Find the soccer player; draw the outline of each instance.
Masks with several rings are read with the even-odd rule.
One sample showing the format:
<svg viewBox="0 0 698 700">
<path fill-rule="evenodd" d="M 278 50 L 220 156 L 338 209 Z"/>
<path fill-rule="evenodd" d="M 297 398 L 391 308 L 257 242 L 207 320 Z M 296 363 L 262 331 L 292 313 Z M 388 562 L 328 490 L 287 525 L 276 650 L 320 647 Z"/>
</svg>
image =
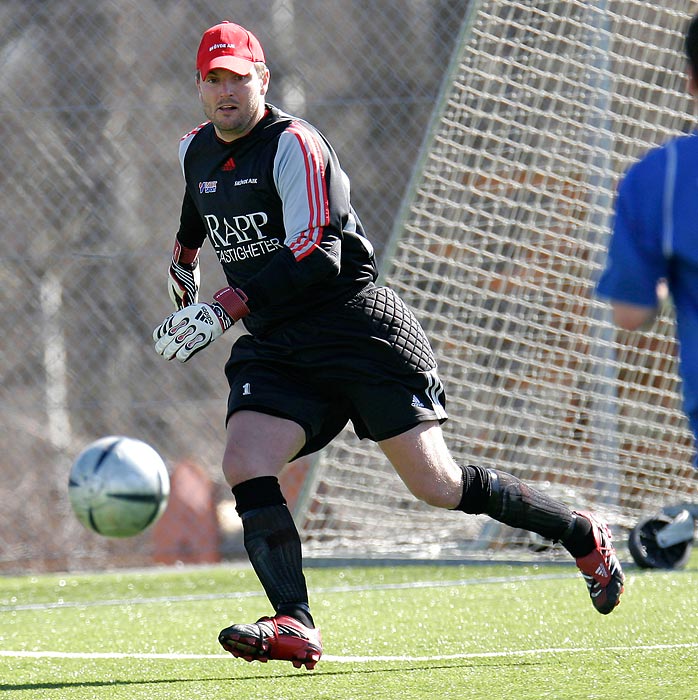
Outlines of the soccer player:
<svg viewBox="0 0 698 700">
<path fill-rule="evenodd" d="M 377 273 L 372 247 L 350 202 L 349 182 L 326 138 L 310 124 L 265 103 L 270 77 L 258 38 L 240 25 L 224 22 L 205 30 L 197 54 L 197 89 L 207 121 L 181 139 L 179 153 L 186 186 L 167 288 L 177 308 L 153 333 L 157 353 L 184 363 L 240 320 L 248 332 L 235 342 L 224 371 L 230 388 L 227 410 L 227 437 L 222 466 L 242 521 L 245 547 L 274 612 L 253 623 L 236 623 L 220 631 L 219 643 L 234 656 L 250 660 L 283 659 L 312 670 L 322 654 L 321 636 L 311 614 L 302 564 L 301 541 L 276 477 L 287 462 L 325 447 L 351 421 L 358 437 L 376 441 L 412 494 L 435 507 L 485 514 L 516 528 L 524 528 L 565 545 L 582 571 L 595 609 L 607 615 L 619 602 L 625 580 L 606 525 L 588 513 L 575 512 L 503 471 L 455 463 L 444 442 L 440 425 L 446 420 L 445 395 L 432 349 L 417 319 L 392 290 L 375 284 Z M 198 302 L 198 253 L 206 238 L 217 254 L 228 283 L 207 303 Z"/>
<path fill-rule="evenodd" d="M 672 138 L 663 146 L 650 150 L 626 172 L 619 187 L 615 204 L 615 215 L 606 266 L 597 285 L 598 296 L 610 299 L 615 323 L 621 328 L 632 331 L 646 329 L 652 325 L 667 288 L 673 299 L 676 314 L 680 372 L 685 410 L 694 438 L 698 441 L 698 282 L 698 132 Z M 685 50 L 687 57 L 687 90 L 694 100 L 698 100 L 698 15 L 690 21 L 685 39 Z"/>
</svg>

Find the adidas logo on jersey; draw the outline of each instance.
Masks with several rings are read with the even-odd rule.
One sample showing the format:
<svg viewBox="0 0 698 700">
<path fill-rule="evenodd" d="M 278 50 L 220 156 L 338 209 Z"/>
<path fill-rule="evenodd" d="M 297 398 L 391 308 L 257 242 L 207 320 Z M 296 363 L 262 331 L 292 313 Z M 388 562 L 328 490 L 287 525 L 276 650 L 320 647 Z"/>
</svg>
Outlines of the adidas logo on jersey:
<svg viewBox="0 0 698 700">
<path fill-rule="evenodd" d="M 413 395 L 411 405 L 414 407 L 425 408 L 424 404 L 421 401 L 416 395 Z"/>
<path fill-rule="evenodd" d="M 222 167 L 221 170 L 225 172 L 228 172 L 233 170 L 237 167 L 236 166 L 234 159 L 230 156 L 225 162 Z"/>
</svg>

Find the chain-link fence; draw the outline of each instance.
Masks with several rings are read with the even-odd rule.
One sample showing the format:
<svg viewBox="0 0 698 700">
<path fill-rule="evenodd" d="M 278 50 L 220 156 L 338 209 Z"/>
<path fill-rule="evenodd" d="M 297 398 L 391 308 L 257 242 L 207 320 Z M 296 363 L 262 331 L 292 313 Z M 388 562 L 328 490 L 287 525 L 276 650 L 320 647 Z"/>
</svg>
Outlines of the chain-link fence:
<svg viewBox="0 0 698 700">
<path fill-rule="evenodd" d="M 194 54 L 203 29 L 226 18 L 247 26 L 263 41 L 272 77 L 269 101 L 312 122 L 328 135 L 352 181 L 354 202 L 380 257 L 393 225 L 468 2 L 464 0 L 259 0 L 256 4 L 216 0 L 7 0 L 0 5 L 1 99 L 0 177 L 2 181 L 0 300 L 3 317 L 0 374 L 0 571 L 141 563 L 148 559 L 148 537 L 122 542 L 91 537 L 72 519 L 66 497 L 68 466 L 89 441 L 108 434 L 124 434 L 150 442 L 170 464 L 186 458 L 204 466 L 222 494 L 226 491 L 219 474 L 227 387 L 222 370 L 231 343 L 222 341 L 185 366 L 165 362 L 152 351 L 151 331 L 170 310 L 165 281 L 184 188 L 177 155 L 178 138 L 203 120 L 194 84 Z M 207 248 L 202 257 L 202 299 L 224 284 L 223 275 Z"/>
</svg>

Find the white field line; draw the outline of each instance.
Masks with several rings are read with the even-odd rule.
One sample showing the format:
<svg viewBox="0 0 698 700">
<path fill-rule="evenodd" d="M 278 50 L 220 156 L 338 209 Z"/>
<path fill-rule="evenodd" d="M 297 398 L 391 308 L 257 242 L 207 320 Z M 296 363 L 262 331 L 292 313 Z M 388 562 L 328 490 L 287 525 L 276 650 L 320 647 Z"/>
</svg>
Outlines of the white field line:
<svg viewBox="0 0 698 700">
<path fill-rule="evenodd" d="M 456 660 L 535 656 L 540 655 L 598 653 L 598 647 L 562 647 L 420 656 L 398 655 L 352 656 L 323 655 L 322 661 L 351 664 L 362 663 L 390 662 L 422 663 Z M 506 584 L 544 580 L 570 579 L 579 576 L 576 572 L 542 575 L 510 576 L 440 581 L 410 582 L 389 584 L 329 587 L 315 590 L 314 594 L 358 592 L 369 590 L 397 590 L 470 586 L 484 584 Z M 61 601 L 9 606 L 0 606 L 0 612 L 12 612 L 26 610 L 44 610 L 60 608 L 84 608 L 96 606 L 138 605 L 152 603 L 171 603 L 263 596 L 261 592 L 240 592 L 227 594 L 207 594 L 90 601 Z M 0 650 L 0 658 L 34 658 L 79 659 L 202 660 L 230 660 L 230 654 L 143 653 L 35 651 L 22 651 Z M 640 652 L 685 649 L 698 649 L 698 642 L 688 643 L 604 647 L 604 651 L 629 652 Z"/>
<path fill-rule="evenodd" d="M 393 662 L 423 663 L 443 661 L 534 656 L 560 654 L 575 654 L 598 653 L 599 647 L 561 647 L 487 652 L 479 652 L 443 655 L 416 656 L 404 655 L 349 656 L 323 655 L 322 661 L 329 662 L 355 664 L 360 663 Z M 231 660 L 230 654 L 168 654 L 146 653 L 91 653 L 48 651 L 16 651 L 0 650 L 0 657 L 40 659 L 44 658 L 94 660 L 104 659 L 171 660 Z M 604 647 L 603 652 L 646 652 L 698 648 L 698 642 L 690 643 Z"/>
<path fill-rule="evenodd" d="M 225 593 L 193 594 L 174 596 L 142 597 L 128 599 L 117 599 L 90 601 L 67 601 L 61 600 L 50 602 L 0 606 L 0 613 L 35 610 L 47 610 L 65 608 L 85 608 L 107 606 L 124 606 L 158 603 L 171 604 L 179 602 L 187 602 L 263 597 L 263 591 L 245 591 L 247 592 Z M 352 586 L 339 586 L 313 589 L 313 595 L 370 591 L 418 589 L 456 587 L 479 585 L 506 584 L 550 580 L 570 579 L 580 577 L 576 570 L 572 573 L 563 573 L 532 575 L 491 577 L 468 579 L 436 581 L 410 582 L 386 584 L 371 584 Z"/>
</svg>

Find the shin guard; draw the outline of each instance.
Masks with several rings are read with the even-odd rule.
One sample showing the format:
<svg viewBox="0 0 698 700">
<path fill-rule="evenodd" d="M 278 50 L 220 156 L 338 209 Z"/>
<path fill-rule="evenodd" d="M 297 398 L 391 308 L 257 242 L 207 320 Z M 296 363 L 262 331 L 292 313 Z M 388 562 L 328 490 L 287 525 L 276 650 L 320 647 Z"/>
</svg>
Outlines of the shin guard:
<svg viewBox="0 0 698 700">
<path fill-rule="evenodd" d="M 308 608 L 308 597 L 307 588 L 302 566 L 301 540 L 275 477 L 262 477 L 245 482 L 232 489 L 236 499 L 236 508 L 243 522 L 244 545 L 252 565 L 275 611 L 285 607 Z"/>
<path fill-rule="evenodd" d="M 574 523 L 574 515 L 570 509 L 508 473 L 476 466 L 461 467 L 463 474 L 463 496 L 457 509 L 473 514 L 484 513 L 495 519 L 512 527 L 533 531 L 550 540 L 560 541 L 567 536 Z"/>
</svg>

